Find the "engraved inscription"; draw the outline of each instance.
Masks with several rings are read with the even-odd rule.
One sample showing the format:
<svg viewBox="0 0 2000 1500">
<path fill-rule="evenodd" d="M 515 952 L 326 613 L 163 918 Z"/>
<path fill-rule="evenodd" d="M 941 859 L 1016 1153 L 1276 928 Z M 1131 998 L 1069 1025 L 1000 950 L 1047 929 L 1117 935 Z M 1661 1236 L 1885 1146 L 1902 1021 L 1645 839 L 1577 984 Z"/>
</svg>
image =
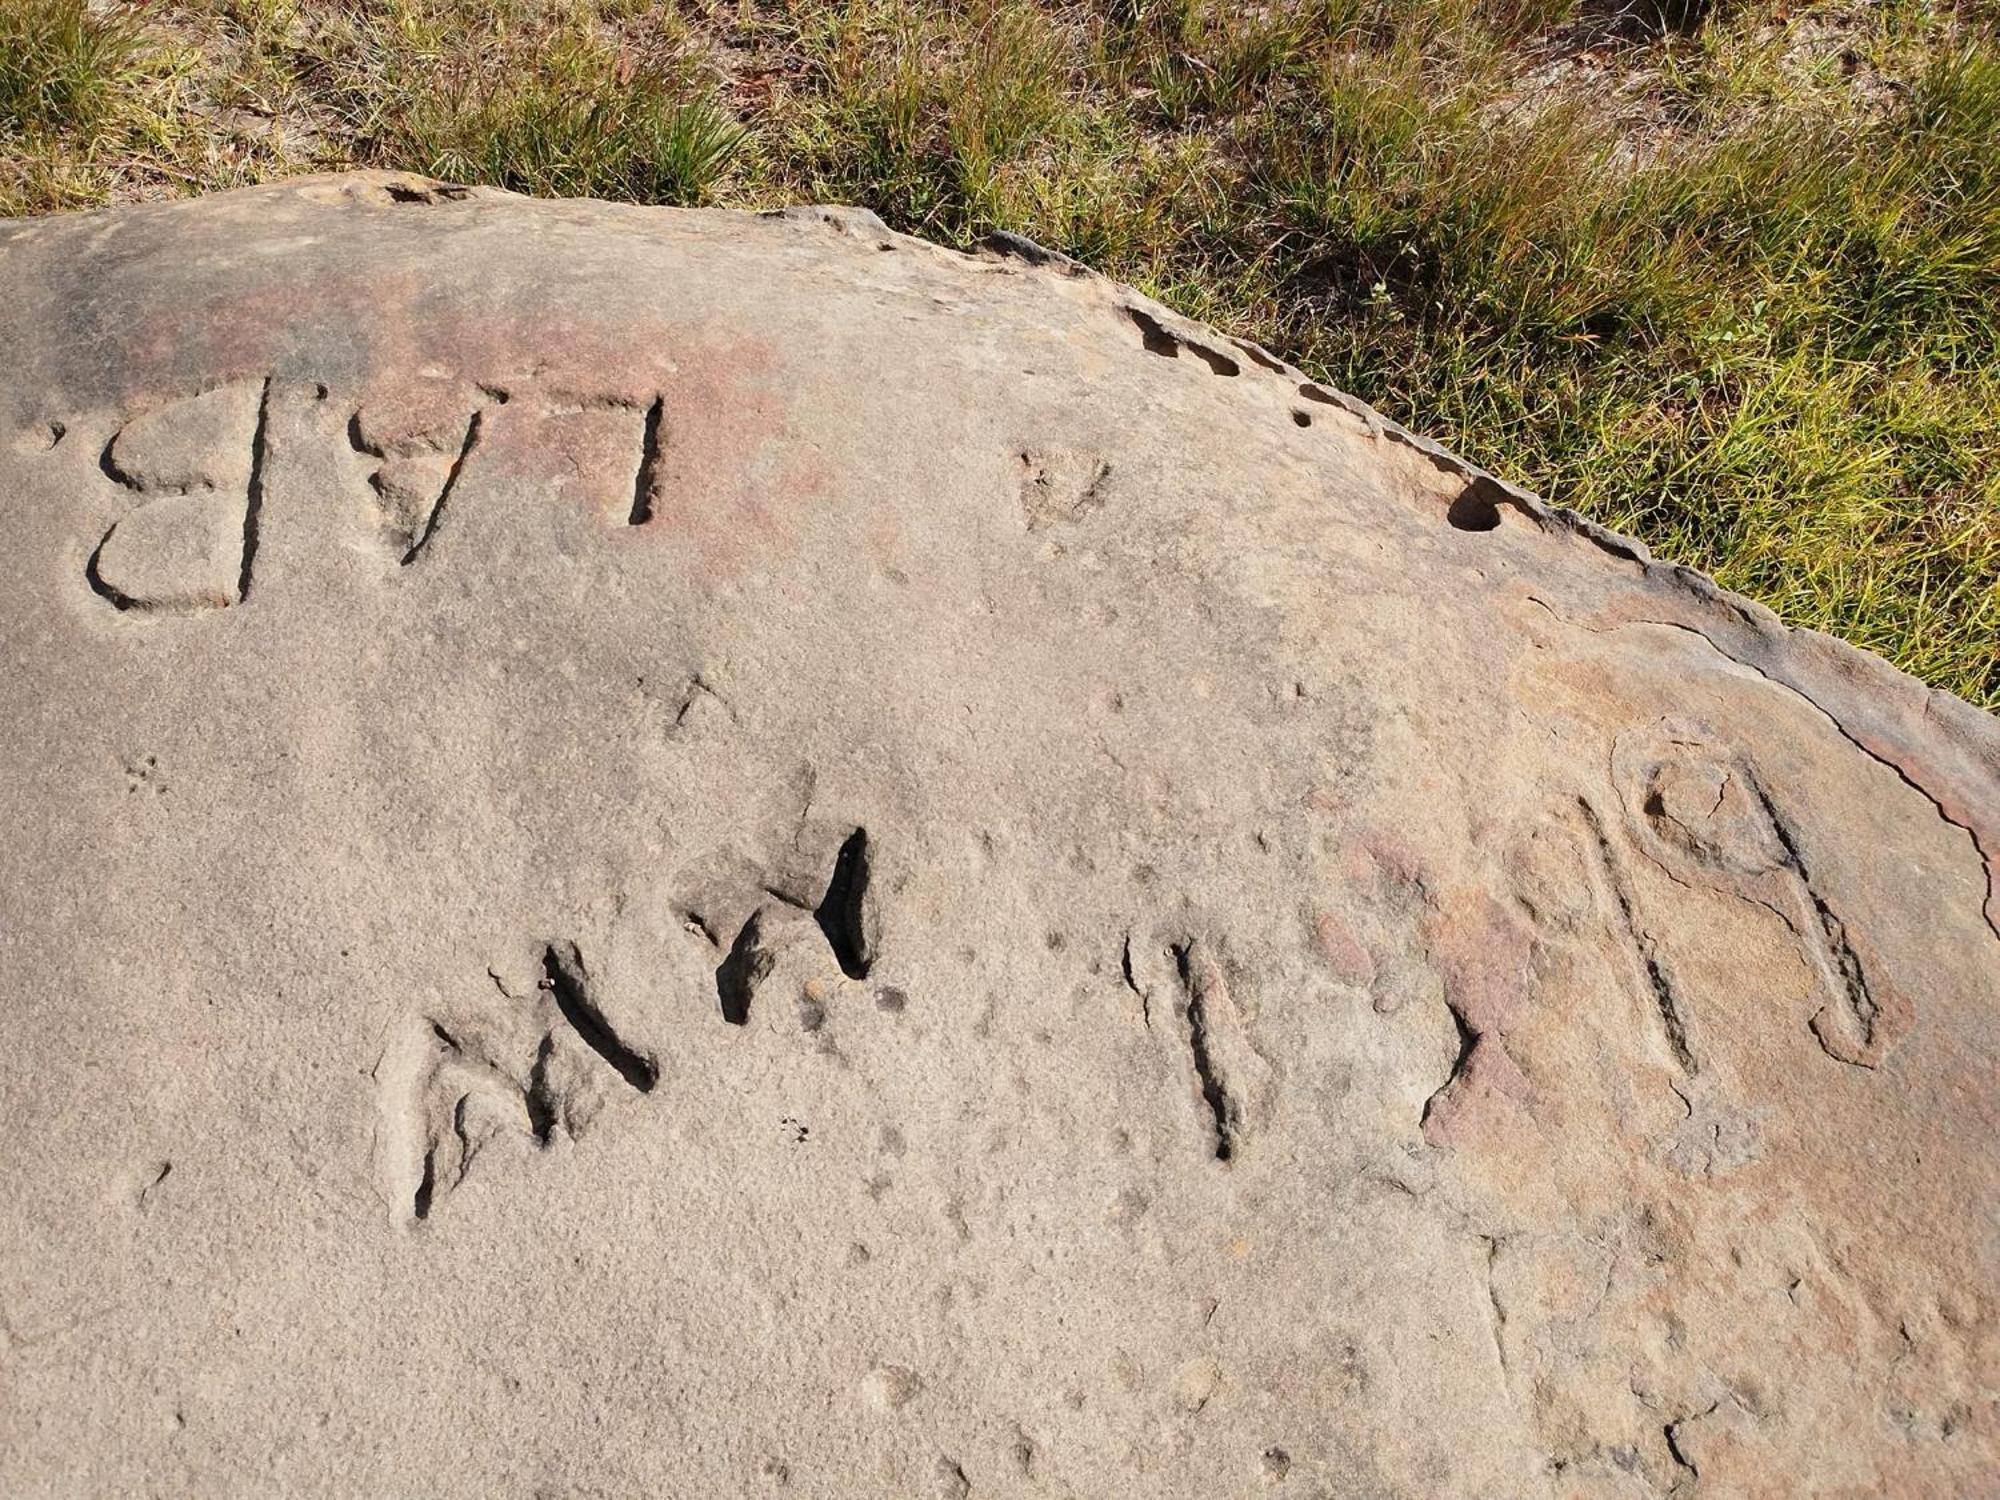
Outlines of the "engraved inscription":
<svg viewBox="0 0 2000 1500">
<path fill-rule="evenodd" d="M 528 387 L 519 400 L 509 389 L 425 370 L 371 390 L 348 416 L 347 445 L 368 462 L 367 479 L 381 541 L 403 567 L 415 565 L 454 518 L 467 471 L 492 463 L 514 483 L 582 506 L 618 526 L 643 526 L 653 520 L 669 423 L 663 400 Z M 247 602 L 254 584 L 264 497 L 267 433 L 275 380 L 263 377 L 205 389 L 130 418 L 108 440 L 97 463 L 105 479 L 137 501 L 98 537 L 84 564 L 84 580 L 93 593 L 119 611 L 147 615 L 185 615 Z"/>
<path fill-rule="evenodd" d="M 84 577 L 93 591 L 119 611 L 184 615 L 226 607 L 248 599 L 253 581 L 262 498 L 265 433 L 270 381 L 237 382 L 193 395 L 128 421 L 108 442 L 99 464 L 108 478 L 143 500 L 107 528 L 88 558 Z"/>
<path fill-rule="evenodd" d="M 616 1079 L 640 1094 L 650 1093 L 659 1078 L 657 1062 L 622 1041 L 596 995 L 580 952 L 571 942 L 552 942 L 542 950 L 541 975 L 532 989 L 513 988 L 496 972 L 488 970 L 501 1001 L 460 1014 L 413 1017 L 392 1036 L 374 1070 L 383 1105 L 375 1142 L 377 1179 L 394 1221 L 407 1227 L 428 1219 L 438 1204 L 464 1181 L 477 1156 L 500 1138 L 521 1137 L 546 1150 L 558 1135 L 579 1139 L 609 1100 Z"/>
<path fill-rule="evenodd" d="M 1783 812 L 1745 753 L 1723 745 L 1703 727 L 1671 718 L 1648 730 L 1622 734 L 1614 746 L 1613 773 L 1629 827 L 1639 848 L 1677 880 L 1723 890 L 1771 909 L 1792 929 L 1824 995 L 1810 1022 L 1811 1032 L 1828 1056 L 1861 1067 L 1875 1067 L 1908 1023 L 1908 1002 L 1890 986 L 1866 942 L 1836 910 L 1812 874 L 1805 838 Z"/>
</svg>

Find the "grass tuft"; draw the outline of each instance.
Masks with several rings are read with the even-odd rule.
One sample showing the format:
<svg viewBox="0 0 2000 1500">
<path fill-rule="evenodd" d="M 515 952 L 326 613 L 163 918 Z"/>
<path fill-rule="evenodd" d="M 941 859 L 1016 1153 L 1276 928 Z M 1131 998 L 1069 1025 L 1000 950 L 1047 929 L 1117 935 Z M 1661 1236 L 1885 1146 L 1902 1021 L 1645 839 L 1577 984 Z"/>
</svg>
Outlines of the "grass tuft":
<svg viewBox="0 0 2000 1500">
<path fill-rule="evenodd" d="M 8 0 L 0 6 L 0 128 L 23 133 L 90 138 L 104 122 L 116 93 L 129 76 L 143 40 L 140 28 L 131 16 L 94 14 L 81 0 Z"/>
<path fill-rule="evenodd" d="M 650 71 L 592 73 L 586 56 L 563 59 L 567 75 L 508 78 L 465 76 L 431 98 L 417 100 L 374 151 L 386 159 L 417 164 L 430 175 L 547 196 L 584 196 L 663 204 L 703 202 L 741 140 L 742 128 L 701 91 L 685 91 Z"/>
</svg>

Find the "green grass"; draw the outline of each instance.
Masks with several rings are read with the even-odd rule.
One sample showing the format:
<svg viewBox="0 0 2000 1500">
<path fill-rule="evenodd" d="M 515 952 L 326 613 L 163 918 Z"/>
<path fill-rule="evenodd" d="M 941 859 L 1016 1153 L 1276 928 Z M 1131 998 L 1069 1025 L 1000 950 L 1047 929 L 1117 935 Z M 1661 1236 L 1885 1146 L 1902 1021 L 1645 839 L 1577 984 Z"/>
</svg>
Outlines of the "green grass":
<svg viewBox="0 0 2000 1500">
<path fill-rule="evenodd" d="M 1838 632 L 1979 703 L 2000 708 L 2000 20 L 1992 6 L 1677 0 L 1615 27 L 1575 0 L 1172 0 L 647 4 L 636 1 L 222 0 L 117 7 L 110 18 L 55 0 L 0 0 L 0 212 L 40 212 L 355 165 L 394 166 L 525 191 L 668 203 L 862 202 L 898 226 L 955 243 L 1010 227 L 1264 344 L 1509 477 L 1639 536 L 1804 624 Z"/>
<path fill-rule="evenodd" d="M 494 15 L 475 45 L 468 46 L 464 17 L 449 5 L 361 7 L 341 25 L 330 57 L 306 57 L 304 82 L 344 118 L 355 122 L 352 147 L 358 160 L 409 167 L 431 175 L 549 196 L 587 196 L 664 204 L 699 201 L 729 162 L 743 129 L 715 100 L 713 87 L 681 56 L 634 53 L 589 27 L 547 28 Z"/>
<path fill-rule="evenodd" d="M 90 143 L 114 105 L 144 41 L 131 17 L 94 18 L 70 0 L 10 0 L 0 7 L 0 130 L 37 141 L 54 136 L 79 137 Z"/>
</svg>

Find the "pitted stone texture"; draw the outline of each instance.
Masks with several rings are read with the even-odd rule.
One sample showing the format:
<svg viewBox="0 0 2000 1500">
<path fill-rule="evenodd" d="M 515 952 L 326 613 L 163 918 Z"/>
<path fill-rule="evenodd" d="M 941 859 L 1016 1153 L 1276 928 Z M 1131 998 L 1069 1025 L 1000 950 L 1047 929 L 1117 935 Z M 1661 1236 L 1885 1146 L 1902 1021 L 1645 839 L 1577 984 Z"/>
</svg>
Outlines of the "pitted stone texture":
<svg viewBox="0 0 2000 1500">
<path fill-rule="evenodd" d="M 1974 1494 L 1995 1475 L 1999 730 L 1991 719 L 1502 485 L 1272 359 L 1014 239 L 970 258 L 899 237 L 851 210 L 748 217 L 529 200 L 367 175 L 0 228 L 0 613 L 8 662 L 0 744 L 0 1090 L 11 1146 L 0 1158 L 0 1490 L 10 1493 L 1577 1497 Z"/>
</svg>

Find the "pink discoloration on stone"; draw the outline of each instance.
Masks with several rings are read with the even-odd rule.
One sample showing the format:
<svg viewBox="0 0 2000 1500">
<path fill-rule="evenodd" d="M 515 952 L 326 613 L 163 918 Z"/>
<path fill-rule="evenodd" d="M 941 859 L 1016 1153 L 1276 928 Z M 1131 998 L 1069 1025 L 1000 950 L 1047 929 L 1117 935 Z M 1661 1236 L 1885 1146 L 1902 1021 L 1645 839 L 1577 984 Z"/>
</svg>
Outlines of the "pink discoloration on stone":
<svg viewBox="0 0 2000 1500">
<path fill-rule="evenodd" d="M 1425 1139 L 1433 1145 L 1465 1144 L 1490 1139 L 1523 1113 L 1531 1112 L 1535 1102 L 1530 1082 L 1501 1042 L 1481 1036 L 1464 1068 L 1428 1110 L 1421 1127 Z"/>
<path fill-rule="evenodd" d="M 1314 931 L 1317 949 L 1337 978 L 1349 984 L 1365 987 L 1375 978 L 1375 963 L 1369 952 L 1343 920 L 1336 913 L 1328 912 L 1320 915 L 1315 922 Z"/>
<path fill-rule="evenodd" d="M 1377 873 L 1377 868 L 1367 850 L 1360 842 L 1347 844 L 1341 851 L 1340 870 L 1347 880 L 1359 883 L 1372 883 Z"/>
<path fill-rule="evenodd" d="M 831 475 L 817 456 L 801 457 L 802 448 L 788 432 L 788 410 L 777 377 L 779 353 L 768 341 L 721 335 L 689 347 L 661 387 L 663 411 L 658 460 L 651 481 L 652 522 L 644 529 L 690 546 L 699 565 L 718 572 L 740 571 L 760 559 L 787 556 L 797 547 L 800 510 L 829 491 Z"/>
<path fill-rule="evenodd" d="M 444 374 L 404 374 L 373 385 L 355 413 L 353 433 L 357 446 L 370 453 L 397 458 L 456 451 L 463 440 L 470 417 L 486 398 L 470 383 Z"/>
<path fill-rule="evenodd" d="M 117 359 L 102 362 L 129 391 L 109 393 L 124 404 L 256 376 L 318 384 L 353 417 L 357 447 L 382 458 L 456 452 L 475 409 L 487 412 L 482 468 L 539 482 L 608 511 L 633 511 L 645 412 L 659 401 L 658 442 L 644 497 L 650 520 L 623 539 L 686 546 L 700 571 L 732 573 L 797 553 L 801 513 L 833 492 L 834 473 L 812 444 L 791 429 L 784 348 L 769 337 L 656 316 L 636 324 L 630 316 L 548 304 L 562 300 L 517 285 L 488 288 L 455 302 L 437 299 L 434 278 L 377 264 L 364 276 L 323 276 L 308 287 L 273 287 L 196 297 L 173 314 L 116 323 Z M 505 431 L 534 408 L 548 413 L 539 442 L 508 442 Z M 608 437 L 607 412 L 630 418 L 631 436 Z M 556 417 L 567 410 L 578 417 L 566 427 Z"/>
<path fill-rule="evenodd" d="M 1519 1019 L 1529 997 L 1532 936 L 1490 895 L 1481 892 L 1443 901 L 1424 923 L 1425 935 L 1445 987 L 1447 1003 L 1473 1043 L 1461 1069 L 1433 1101 L 1424 1120 L 1425 1137 L 1435 1143 L 1474 1138 L 1496 1123 L 1495 1110 L 1505 1106 L 1531 1108 L 1534 1101 L 1530 1082 L 1506 1049 L 1506 1038 Z"/>
<path fill-rule="evenodd" d="M 1407 842 L 1395 834 L 1381 828 L 1368 828 L 1362 834 L 1361 845 L 1376 867 L 1391 877 L 1421 889 L 1429 887 L 1425 861 Z"/>
<path fill-rule="evenodd" d="M 511 478 L 553 502 L 579 504 L 594 510 L 608 522 L 623 523 L 630 515 L 640 463 L 645 412 L 622 406 L 540 409 L 519 399 L 492 413 L 483 435 L 482 460 L 488 465 L 499 464 Z"/>
<path fill-rule="evenodd" d="M 1454 1009 L 1477 1034 L 1506 1034 L 1512 1027 L 1527 999 L 1526 985 L 1532 942 L 1530 934 L 1496 901 L 1484 892 L 1458 900 L 1447 899 L 1425 921 L 1425 931 Z"/>
</svg>

